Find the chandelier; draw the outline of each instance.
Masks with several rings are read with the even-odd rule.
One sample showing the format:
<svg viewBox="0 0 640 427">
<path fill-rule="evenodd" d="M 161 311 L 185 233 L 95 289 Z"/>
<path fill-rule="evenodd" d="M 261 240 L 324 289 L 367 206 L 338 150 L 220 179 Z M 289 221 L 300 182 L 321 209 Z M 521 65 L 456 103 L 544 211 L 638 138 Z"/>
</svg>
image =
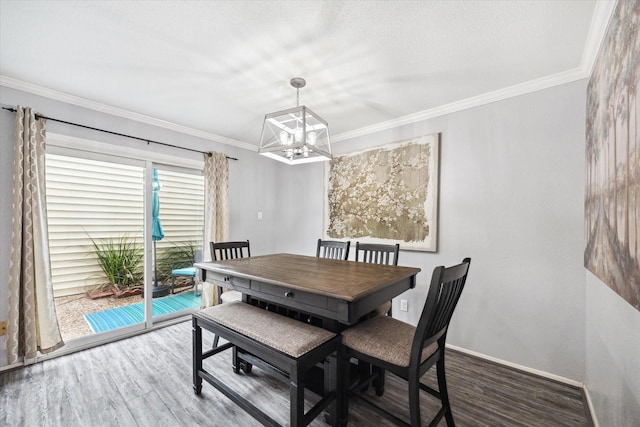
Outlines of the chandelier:
<svg viewBox="0 0 640 427">
<path fill-rule="evenodd" d="M 329 131 L 327 122 L 304 105 L 299 106 L 299 89 L 306 85 L 306 81 L 302 78 L 298 77 L 291 79 L 290 83 L 296 90 L 296 107 L 265 115 L 260 144 L 258 153 L 288 164 L 297 164 L 328 160 L 332 158 L 331 152 Z"/>
</svg>

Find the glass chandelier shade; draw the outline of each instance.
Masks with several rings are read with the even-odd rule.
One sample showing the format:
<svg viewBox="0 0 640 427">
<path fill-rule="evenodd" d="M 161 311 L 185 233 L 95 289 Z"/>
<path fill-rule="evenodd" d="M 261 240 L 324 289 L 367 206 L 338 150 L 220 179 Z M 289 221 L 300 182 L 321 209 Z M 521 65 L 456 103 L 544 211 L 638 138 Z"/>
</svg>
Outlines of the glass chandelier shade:
<svg viewBox="0 0 640 427">
<path fill-rule="evenodd" d="M 330 160 L 332 157 L 331 152 L 329 128 L 327 122 L 304 105 L 265 115 L 260 144 L 258 153 L 288 164 L 296 164 Z M 298 89 L 304 86 L 304 80 L 300 83 L 292 79 L 291 84 Z"/>
</svg>

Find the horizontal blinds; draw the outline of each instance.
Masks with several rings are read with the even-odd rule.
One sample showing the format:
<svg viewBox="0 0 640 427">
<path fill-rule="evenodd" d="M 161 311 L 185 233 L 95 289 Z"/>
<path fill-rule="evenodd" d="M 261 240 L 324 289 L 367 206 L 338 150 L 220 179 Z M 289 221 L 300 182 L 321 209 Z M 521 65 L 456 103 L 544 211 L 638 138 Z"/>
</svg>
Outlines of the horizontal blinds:
<svg viewBox="0 0 640 427">
<path fill-rule="evenodd" d="M 123 236 L 136 240 L 138 247 L 143 248 L 143 209 L 144 169 L 136 166 L 48 154 L 46 168 L 47 205 L 52 276 L 55 296 L 82 293 L 108 281 L 97 262 L 90 238 L 100 241 L 104 239 L 118 239 Z M 166 237 L 157 243 L 158 253 L 164 248 L 182 244 L 201 245 L 203 225 L 203 176 L 160 170 L 159 177 L 162 187 L 160 191 L 160 218 Z"/>
</svg>

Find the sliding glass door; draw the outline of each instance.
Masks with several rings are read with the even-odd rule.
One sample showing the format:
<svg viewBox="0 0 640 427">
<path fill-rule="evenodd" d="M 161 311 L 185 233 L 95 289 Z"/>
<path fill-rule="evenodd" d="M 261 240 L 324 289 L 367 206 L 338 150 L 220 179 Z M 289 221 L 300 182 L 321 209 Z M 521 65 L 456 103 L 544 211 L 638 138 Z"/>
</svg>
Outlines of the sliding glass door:
<svg viewBox="0 0 640 427">
<path fill-rule="evenodd" d="M 196 269 L 192 266 L 196 260 L 202 260 L 202 241 L 204 222 L 204 181 L 201 171 L 172 167 L 164 165 L 153 165 L 152 170 L 151 207 L 152 291 L 153 295 L 152 310 L 154 320 L 170 319 L 184 314 L 186 310 L 192 310 L 200 307 L 201 292 L 196 287 Z"/>
<path fill-rule="evenodd" d="M 143 319 L 124 315 L 123 307 L 140 301 L 143 279 L 143 248 L 144 163 L 119 159 L 101 158 L 48 153 L 46 159 L 47 205 L 51 262 L 53 286 L 59 323 L 64 341 L 141 323 Z"/>
<path fill-rule="evenodd" d="M 118 157 L 53 146 L 47 152 L 47 204 L 52 275 L 58 320 L 67 349 L 107 340 L 126 334 L 136 333 L 157 323 L 179 317 L 200 306 L 200 296 L 194 286 L 193 262 L 200 254 L 203 231 L 203 179 L 201 170 L 156 164 L 137 158 Z"/>
</svg>

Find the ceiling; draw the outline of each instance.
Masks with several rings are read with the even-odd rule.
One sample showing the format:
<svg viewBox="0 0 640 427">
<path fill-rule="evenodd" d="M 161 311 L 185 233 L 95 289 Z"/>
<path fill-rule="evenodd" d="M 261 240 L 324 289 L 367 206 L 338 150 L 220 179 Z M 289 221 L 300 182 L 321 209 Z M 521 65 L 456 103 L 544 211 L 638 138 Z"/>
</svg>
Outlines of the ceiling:
<svg viewBox="0 0 640 427">
<path fill-rule="evenodd" d="M 288 81 L 297 76 L 307 79 L 307 86 L 300 91 L 300 101 L 328 121 L 334 141 L 389 124 L 407 122 L 450 107 L 474 105 L 470 100 L 488 100 L 518 90 L 587 77 L 613 3 L 580 0 L 548 1 L 178 1 L 0 1 L 0 73 L 4 85 L 44 89 L 68 102 L 97 106 L 100 110 L 141 120 L 187 129 L 210 139 L 250 148 L 258 145 L 264 114 L 296 106 L 296 93 Z M 56 112 L 42 112 L 56 118 Z"/>
</svg>

